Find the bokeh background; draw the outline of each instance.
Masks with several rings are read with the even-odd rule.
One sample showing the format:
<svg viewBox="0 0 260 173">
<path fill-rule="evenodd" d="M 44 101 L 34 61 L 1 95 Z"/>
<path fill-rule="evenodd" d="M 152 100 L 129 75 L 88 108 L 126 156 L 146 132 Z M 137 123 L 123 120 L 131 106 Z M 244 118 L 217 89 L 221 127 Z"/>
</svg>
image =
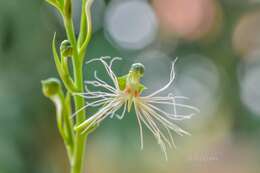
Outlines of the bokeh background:
<svg viewBox="0 0 260 173">
<path fill-rule="evenodd" d="M 87 149 L 86 172 L 91 173 L 131 173 L 135 172 L 150 173 L 209 173 L 229 172 L 244 173 L 255 173 L 260 172 L 260 57 L 260 0 L 100 0 L 96 0 L 92 9 L 94 24 L 94 34 L 87 53 L 87 59 L 103 56 L 118 56 L 124 59 L 114 68 L 118 76 L 126 73 L 133 62 L 142 62 L 147 67 L 143 81 L 151 92 L 162 85 L 169 79 L 170 62 L 179 56 L 176 66 L 177 79 L 171 90 L 175 93 L 190 97 L 190 103 L 200 108 L 201 112 L 188 121 L 184 122 L 180 125 L 193 134 L 191 136 L 181 137 L 173 135 L 178 149 L 168 150 L 170 160 L 166 161 L 150 132 L 145 132 L 145 149 L 140 152 L 140 145 L 138 128 L 134 114 L 130 114 L 120 121 L 115 119 L 108 119 L 89 137 Z M 57 76 L 51 52 L 50 45 L 54 32 L 58 34 L 59 43 L 66 37 L 60 17 L 52 7 L 42 0 L 0 0 L 0 173 L 68 173 L 68 164 L 64 148 L 56 126 L 54 105 L 42 95 L 40 81 L 48 77 Z M 80 0 L 74 0 L 74 12 L 76 31 L 79 24 Z M 85 67 L 86 78 L 93 69 Z"/>
</svg>

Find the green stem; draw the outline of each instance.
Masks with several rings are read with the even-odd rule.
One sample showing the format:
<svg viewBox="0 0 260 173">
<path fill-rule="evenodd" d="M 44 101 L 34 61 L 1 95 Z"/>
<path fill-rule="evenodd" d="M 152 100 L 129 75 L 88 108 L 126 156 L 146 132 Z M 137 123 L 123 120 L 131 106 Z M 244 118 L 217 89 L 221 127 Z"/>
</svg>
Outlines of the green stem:
<svg viewBox="0 0 260 173">
<path fill-rule="evenodd" d="M 73 55 L 72 59 L 74 79 L 74 84 L 78 92 L 84 92 L 83 63 L 86 48 L 91 36 L 92 29 L 90 15 L 90 6 L 93 0 L 89 0 L 88 9 L 86 14 L 85 11 L 86 0 L 82 0 L 82 11 L 81 24 L 80 37 L 77 45 L 77 41 L 74 30 L 73 22 L 71 18 L 64 17 L 64 23 L 66 30 L 67 36 L 72 46 L 73 50 Z M 83 168 L 83 164 L 85 153 L 85 143 L 87 139 L 87 134 L 81 134 L 81 132 L 77 131 L 74 137 L 74 148 L 72 158 L 70 158 L 71 162 L 71 168 L 70 173 L 82 173 Z M 82 123 L 85 119 L 85 110 L 78 112 L 84 105 L 85 106 L 85 99 L 79 96 L 75 95 L 73 96 L 75 107 L 75 112 L 77 112 L 76 121 L 75 125 L 77 126 Z M 87 33 L 85 32 L 87 28 Z"/>
<path fill-rule="evenodd" d="M 56 67 L 60 77 L 61 78 L 66 89 L 67 89 L 66 98 L 64 96 L 61 92 L 59 96 L 60 105 L 57 105 L 57 107 L 62 106 L 64 112 L 57 112 L 58 127 L 66 145 L 70 162 L 71 169 L 69 173 L 82 173 L 83 168 L 83 164 L 85 153 L 85 143 L 87 139 L 88 133 L 82 135 L 80 131 L 73 131 L 73 123 L 71 117 L 71 103 L 70 96 L 74 95 L 73 96 L 75 112 L 78 112 L 76 118 L 75 127 L 81 124 L 85 119 L 85 115 L 86 111 L 84 110 L 78 111 L 85 106 L 85 102 L 84 98 L 73 94 L 74 92 L 78 92 L 83 93 L 84 89 L 83 66 L 85 53 L 92 34 L 91 10 L 91 5 L 94 0 L 82 0 L 81 19 L 81 26 L 78 40 L 76 37 L 72 17 L 72 0 L 46 0 L 51 4 L 57 8 L 63 17 L 64 24 L 66 31 L 67 37 L 73 49 L 72 61 L 73 67 L 73 79 L 71 75 L 66 57 L 63 57 L 57 53 L 56 47 L 55 34 L 52 43 L 52 48 Z M 94 126 L 89 132 L 95 129 Z"/>
<path fill-rule="evenodd" d="M 75 137 L 75 144 L 73 160 L 71 167 L 71 173 L 81 173 L 83 168 L 83 164 L 85 151 L 85 142 L 87 138 L 87 135 L 80 134 L 79 132 L 76 132 Z M 73 64 L 74 65 L 75 83 L 80 92 L 83 92 L 83 81 L 82 64 L 79 64 L 80 66 L 78 67 L 78 62 L 77 64 L 75 60 Z M 80 109 L 85 105 L 85 101 L 84 98 L 78 96 L 74 96 L 75 107 L 75 111 L 79 110 Z M 76 126 L 85 120 L 85 110 L 83 110 L 79 112 L 76 119 Z"/>
<path fill-rule="evenodd" d="M 67 20 L 65 17 L 65 25 L 68 38 L 73 48 L 73 55 L 72 59 L 73 65 L 74 80 L 76 88 L 77 88 L 78 92 L 84 92 L 84 88 L 83 81 L 84 81 L 83 76 L 83 63 L 82 58 L 78 56 L 78 50 L 74 31 L 73 27 L 72 20 Z M 85 142 L 87 138 L 87 135 L 80 134 L 80 132 L 76 132 L 75 137 L 75 142 L 73 156 L 71 164 L 71 173 L 81 173 L 83 168 L 83 164 L 85 152 Z M 74 96 L 75 112 L 76 112 L 84 106 L 85 106 L 85 99 L 79 96 Z M 85 110 L 79 111 L 76 117 L 76 125 L 78 125 L 85 120 Z"/>
</svg>

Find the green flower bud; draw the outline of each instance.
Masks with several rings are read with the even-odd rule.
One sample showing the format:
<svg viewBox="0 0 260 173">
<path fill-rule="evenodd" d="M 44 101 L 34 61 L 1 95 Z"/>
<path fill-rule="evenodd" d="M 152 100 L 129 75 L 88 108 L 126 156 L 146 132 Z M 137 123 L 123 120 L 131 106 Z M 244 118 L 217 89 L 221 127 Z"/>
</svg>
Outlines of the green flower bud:
<svg viewBox="0 0 260 173">
<path fill-rule="evenodd" d="M 61 90 L 61 84 L 59 80 L 55 78 L 48 78 L 48 79 L 41 81 L 42 85 L 42 89 L 43 93 L 46 97 L 51 97 L 57 95 Z"/>
<path fill-rule="evenodd" d="M 144 73 L 145 68 L 143 64 L 139 63 L 135 63 L 133 64 L 132 65 L 130 71 L 131 71 L 137 74 L 141 77 L 145 74 Z"/>
<path fill-rule="evenodd" d="M 63 40 L 60 46 L 60 50 L 62 57 L 71 57 L 73 53 L 73 49 L 69 41 L 68 40 L 64 40 L 64 42 Z"/>
</svg>

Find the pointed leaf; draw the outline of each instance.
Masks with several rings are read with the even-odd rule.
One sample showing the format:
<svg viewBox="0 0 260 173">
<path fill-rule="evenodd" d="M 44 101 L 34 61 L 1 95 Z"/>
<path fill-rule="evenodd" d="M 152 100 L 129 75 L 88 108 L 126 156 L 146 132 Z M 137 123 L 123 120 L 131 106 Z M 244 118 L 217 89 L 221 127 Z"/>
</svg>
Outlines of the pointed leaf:
<svg viewBox="0 0 260 173">
<path fill-rule="evenodd" d="M 57 69 L 59 74 L 61 74 L 61 65 L 59 56 L 56 49 L 56 34 L 55 32 L 52 43 L 52 48 L 54 59 L 56 66 Z"/>
</svg>

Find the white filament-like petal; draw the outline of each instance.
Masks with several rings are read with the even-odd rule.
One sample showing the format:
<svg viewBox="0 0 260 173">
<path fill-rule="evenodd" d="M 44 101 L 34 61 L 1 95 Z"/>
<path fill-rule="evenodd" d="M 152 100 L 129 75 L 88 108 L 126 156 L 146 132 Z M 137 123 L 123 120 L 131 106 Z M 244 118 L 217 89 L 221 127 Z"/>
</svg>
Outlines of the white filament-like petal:
<svg viewBox="0 0 260 173">
<path fill-rule="evenodd" d="M 173 82 L 175 78 L 175 75 L 174 66 L 177 60 L 177 58 L 172 62 L 172 66 L 170 74 L 170 79 L 168 83 L 163 87 L 159 89 L 153 93 L 146 97 L 152 97 L 167 89 Z"/>
<path fill-rule="evenodd" d="M 83 128 L 85 129 L 81 132 L 84 133 L 90 129 L 93 125 L 98 124 L 111 114 L 115 111 L 117 111 L 121 107 L 123 103 L 117 100 L 114 100 L 102 108 L 95 114 L 83 122 L 78 128 Z"/>
<path fill-rule="evenodd" d="M 136 109 L 138 122 L 140 121 L 139 119 L 143 120 L 142 121 L 146 126 L 153 134 L 157 140 L 157 141 L 165 155 L 166 159 L 167 159 L 166 147 L 165 142 L 169 144 L 170 147 L 171 145 L 169 141 L 163 134 L 159 128 L 156 123 L 149 115 L 149 114 L 139 107 L 137 103 L 135 109 Z M 142 127 L 141 122 L 139 125 L 141 137 L 141 149 L 143 146 L 143 140 L 142 131 Z"/>
<path fill-rule="evenodd" d="M 110 78 L 113 82 L 114 85 L 117 90 L 119 90 L 119 87 L 116 75 L 114 73 L 112 70 L 112 66 L 113 62 L 117 60 L 121 60 L 121 59 L 117 57 L 112 59 L 110 62 L 109 66 L 105 60 L 106 59 L 111 59 L 111 57 L 107 56 L 104 57 L 99 58 L 95 58 L 91 60 L 86 62 L 86 64 L 92 63 L 92 62 L 96 61 L 100 61 L 103 65 L 106 71 Z"/>
</svg>

